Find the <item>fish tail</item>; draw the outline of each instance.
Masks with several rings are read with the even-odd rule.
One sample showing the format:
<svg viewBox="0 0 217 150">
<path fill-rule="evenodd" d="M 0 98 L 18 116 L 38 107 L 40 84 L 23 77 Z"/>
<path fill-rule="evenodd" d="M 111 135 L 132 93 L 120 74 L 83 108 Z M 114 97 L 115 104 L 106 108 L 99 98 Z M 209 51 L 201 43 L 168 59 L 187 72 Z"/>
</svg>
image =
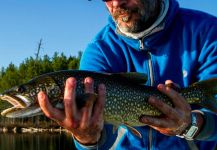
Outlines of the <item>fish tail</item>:
<svg viewBox="0 0 217 150">
<path fill-rule="evenodd" d="M 198 82 L 193 85 L 193 86 L 198 87 L 204 92 L 204 96 L 202 101 L 198 104 L 205 108 L 209 109 L 214 112 L 217 113 L 217 78 L 213 78 L 211 79 L 210 79 Z"/>
</svg>

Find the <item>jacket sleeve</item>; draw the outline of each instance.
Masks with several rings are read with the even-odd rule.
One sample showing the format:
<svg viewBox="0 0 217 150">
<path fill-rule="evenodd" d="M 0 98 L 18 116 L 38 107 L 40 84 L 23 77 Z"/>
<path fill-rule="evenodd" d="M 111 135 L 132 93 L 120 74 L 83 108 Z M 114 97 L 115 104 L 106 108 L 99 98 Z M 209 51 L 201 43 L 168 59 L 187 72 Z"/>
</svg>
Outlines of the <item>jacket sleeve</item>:
<svg viewBox="0 0 217 150">
<path fill-rule="evenodd" d="M 217 139 L 217 118 L 216 114 L 213 113 L 204 109 L 200 110 L 202 111 L 204 117 L 205 123 L 202 130 L 198 136 L 197 135 L 196 140 L 203 141 L 216 141 Z"/>
<path fill-rule="evenodd" d="M 114 145 L 116 138 L 117 134 L 115 133 L 110 132 L 113 131 L 113 126 L 109 124 L 105 124 L 104 127 L 103 131 L 102 132 L 100 140 L 94 145 L 84 145 L 80 143 L 74 138 L 75 147 L 79 150 L 102 150 L 109 149 Z"/>
<path fill-rule="evenodd" d="M 85 50 L 82 56 L 80 63 L 80 70 L 98 71 L 103 72 L 109 72 L 110 68 L 109 70 L 110 67 L 106 59 L 106 58 L 103 53 L 99 47 L 96 43 L 90 43 Z"/>
<path fill-rule="evenodd" d="M 217 78 L 217 37 L 216 32 L 217 34 L 217 27 L 216 29 L 217 21 L 213 27 L 213 25 L 209 27 L 209 30 L 207 36 L 204 40 L 203 43 L 204 43 L 202 49 L 198 58 L 199 67 L 197 75 L 199 75 L 196 77 L 200 80 L 204 80 L 210 78 Z M 204 117 L 205 123 L 201 132 L 198 136 L 197 138 L 198 140 L 213 141 L 217 140 L 217 115 L 205 109 L 200 110 L 204 113 Z M 216 98 L 217 101 L 217 92 L 215 96 Z M 217 85 L 214 87 L 217 88 Z M 214 90 L 217 91 L 217 89 Z"/>
</svg>

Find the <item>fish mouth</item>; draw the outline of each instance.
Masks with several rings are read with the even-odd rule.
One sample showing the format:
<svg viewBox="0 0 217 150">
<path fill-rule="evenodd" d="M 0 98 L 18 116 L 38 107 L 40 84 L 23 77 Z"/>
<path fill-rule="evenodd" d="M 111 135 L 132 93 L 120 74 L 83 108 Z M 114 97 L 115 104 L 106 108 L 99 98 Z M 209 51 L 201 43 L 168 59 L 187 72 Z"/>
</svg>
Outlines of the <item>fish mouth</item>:
<svg viewBox="0 0 217 150">
<path fill-rule="evenodd" d="M 9 108 L 1 112 L 1 115 L 9 118 L 19 118 L 32 117 L 40 115 L 44 114 L 43 113 L 40 107 L 36 106 L 30 106 L 32 107 L 28 107 L 21 109 L 23 108 L 19 108 L 13 107 Z"/>
<path fill-rule="evenodd" d="M 0 99 L 8 102 L 13 105 L 13 106 L 2 111 L 1 114 L 2 116 L 6 116 L 6 117 L 11 113 L 18 111 L 25 108 L 29 107 L 31 104 L 30 98 L 26 97 L 28 96 L 18 95 L 20 94 L 15 95 L 4 94 L 0 95 Z"/>
</svg>

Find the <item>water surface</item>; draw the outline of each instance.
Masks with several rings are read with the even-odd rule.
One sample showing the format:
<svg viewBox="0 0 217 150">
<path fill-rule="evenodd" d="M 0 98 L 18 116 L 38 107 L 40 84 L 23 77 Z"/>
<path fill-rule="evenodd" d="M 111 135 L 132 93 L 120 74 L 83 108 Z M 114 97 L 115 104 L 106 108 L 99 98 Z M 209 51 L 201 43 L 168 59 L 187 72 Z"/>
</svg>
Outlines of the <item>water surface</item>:
<svg viewBox="0 0 217 150">
<path fill-rule="evenodd" d="M 75 149 L 74 146 L 71 135 L 70 134 L 62 133 L 21 133 L 23 134 L 15 133 L 0 133 L 0 150 L 73 150 Z"/>
</svg>

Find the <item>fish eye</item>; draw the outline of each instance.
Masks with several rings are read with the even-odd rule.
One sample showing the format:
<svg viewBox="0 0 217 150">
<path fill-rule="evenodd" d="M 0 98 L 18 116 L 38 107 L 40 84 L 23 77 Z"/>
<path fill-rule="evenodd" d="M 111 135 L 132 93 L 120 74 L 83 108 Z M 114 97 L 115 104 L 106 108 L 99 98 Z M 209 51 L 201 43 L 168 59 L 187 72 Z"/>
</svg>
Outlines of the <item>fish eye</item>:
<svg viewBox="0 0 217 150">
<path fill-rule="evenodd" d="M 26 92 L 24 91 L 26 90 L 24 86 L 20 86 L 15 90 L 20 93 Z"/>
</svg>

